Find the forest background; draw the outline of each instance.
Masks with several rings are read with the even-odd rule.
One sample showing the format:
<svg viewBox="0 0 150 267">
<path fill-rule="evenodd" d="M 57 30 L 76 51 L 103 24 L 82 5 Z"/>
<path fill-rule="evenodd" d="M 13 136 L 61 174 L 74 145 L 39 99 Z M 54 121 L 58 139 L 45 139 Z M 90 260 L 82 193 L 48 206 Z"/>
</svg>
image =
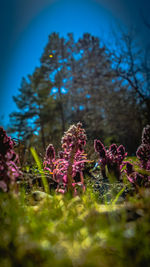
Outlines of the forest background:
<svg viewBox="0 0 150 267">
<path fill-rule="evenodd" d="M 149 123 L 150 113 L 150 46 L 148 41 L 143 45 L 137 33 L 137 25 L 130 25 L 130 27 L 116 27 L 114 32 L 112 28 L 113 42 L 112 47 L 103 39 L 88 32 L 83 34 L 77 38 L 74 37 L 74 33 L 69 33 L 64 37 L 55 31 L 49 34 L 48 41 L 40 58 L 40 62 L 39 66 L 35 68 L 33 72 L 23 77 L 17 94 L 12 98 L 16 105 L 16 111 L 10 113 L 10 120 L 7 129 L 12 136 L 19 139 L 26 147 L 31 144 L 37 146 L 39 151 L 44 151 L 48 143 L 52 143 L 58 148 L 60 141 L 62 135 L 69 125 L 81 121 L 87 133 L 89 149 L 95 138 L 100 138 L 107 146 L 112 143 L 123 144 L 130 155 L 134 155 L 136 149 L 140 143 L 141 133 L 144 126 Z M 144 8 L 140 15 L 143 26 L 148 34 L 150 31 L 150 25 Z"/>
</svg>

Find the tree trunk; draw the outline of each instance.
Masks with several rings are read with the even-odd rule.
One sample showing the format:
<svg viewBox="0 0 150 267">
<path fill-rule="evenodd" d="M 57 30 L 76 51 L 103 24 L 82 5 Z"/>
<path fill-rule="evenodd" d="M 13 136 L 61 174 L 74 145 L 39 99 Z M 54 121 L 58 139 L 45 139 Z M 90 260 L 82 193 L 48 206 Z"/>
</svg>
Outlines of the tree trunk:
<svg viewBox="0 0 150 267">
<path fill-rule="evenodd" d="M 66 132 L 65 131 L 65 122 L 64 113 L 63 104 L 61 91 L 59 86 L 58 89 L 58 90 L 60 102 L 59 101 L 60 105 L 60 111 L 62 126 L 62 133 Z"/>
<path fill-rule="evenodd" d="M 46 145 L 45 138 L 44 129 L 43 122 L 40 120 L 41 134 L 41 139 L 44 152 L 46 149 Z"/>
</svg>

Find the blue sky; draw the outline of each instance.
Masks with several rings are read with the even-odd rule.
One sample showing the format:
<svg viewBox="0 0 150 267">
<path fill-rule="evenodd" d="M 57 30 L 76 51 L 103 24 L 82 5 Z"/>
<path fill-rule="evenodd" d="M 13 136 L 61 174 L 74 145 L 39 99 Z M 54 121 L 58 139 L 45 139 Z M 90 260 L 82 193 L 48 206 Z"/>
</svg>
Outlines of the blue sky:
<svg viewBox="0 0 150 267">
<path fill-rule="evenodd" d="M 140 1 L 136 0 L 136 9 L 134 5 L 135 1 L 122 0 L 49 0 L 6 0 L 3 4 L 0 15 L 2 28 L 1 33 L 2 38 L 0 50 L 1 58 L 1 77 L 0 82 L 1 86 L 0 95 L 0 123 L 4 126 L 9 123 L 9 113 L 16 110 L 16 106 L 12 99 L 12 96 L 17 94 L 20 83 L 23 76 L 25 77 L 33 72 L 36 66 L 40 64 L 39 59 L 47 42 L 49 33 L 56 31 L 60 33 L 60 35 L 65 37 L 68 32 L 73 32 L 75 39 L 81 36 L 84 32 L 88 32 L 99 37 L 107 42 L 111 42 L 111 35 L 112 25 L 116 21 L 122 24 L 127 24 L 134 15 L 135 19 L 133 22 L 137 22 L 138 11 L 137 7 Z"/>
</svg>

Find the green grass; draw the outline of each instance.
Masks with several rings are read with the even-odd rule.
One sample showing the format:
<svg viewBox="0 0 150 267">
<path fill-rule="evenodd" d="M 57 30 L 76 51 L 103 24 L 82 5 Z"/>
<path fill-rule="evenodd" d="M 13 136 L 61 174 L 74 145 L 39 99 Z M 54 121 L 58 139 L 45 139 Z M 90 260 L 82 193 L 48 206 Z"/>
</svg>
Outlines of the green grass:
<svg viewBox="0 0 150 267">
<path fill-rule="evenodd" d="M 39 266 L 43 267 L 54 266 L 74 267 L 78 266 L 97 267 L 105 267 L 113 265 L 117 267 L 123 266 L 149 266 L 150 258 L 150 195 L 150 189 L 141 189 L 140 194 L 135 194 L 119 204 L 117 204 L 120 197 L 125 190 L 125 186 L 119 189 L 114 188 L 110 188 L 107 193 L 102 192 L 94 192 L 88 178 L 86 180 L 86 192 L 76 197 L 72 198 L 70 194 L 62 195 L 54 192 L 50 195 L 47 181 L 43 171 L 41 163 L 34 148 L 31 148 L 31 152 L 37 166 L 36 168 L 31 168 L 36 178 L 37 172 L 41 175 L 44 193 L 36 186 L 27 192 L 20 184 L 19 192 L 17 195 L 10 192 L 8 194 L 0 192 L 0 267 L 26 267 Z M 107 194 L 111 197 L 108 202 Z M 104 194 L 101 198 L 99 194 Z"/>
<path fill-rule="evenodd" d="M 71 199 L 69 195 L 54 195 L 50 197 L 45 197 L 36 202 L 32 196 L 32 192 L 27 196 L 23 191 L 17 196 L 10 194 L 0 193 L 0 200 L 0 266 L 23 266 L 27 267 L 34 266 L 110 266 L 143 266 L 148 266 L 150 259 L 150 240 L 149 236 L 150 232 L 150 193 L 149 189 L 141 191 L 140 195 L 131 197 L 128 202 L 122 205 L 115 205 L 116 199 L 112 199 L 112 204 L 102 205 L 98 200 L 92 190 L 88 187 L 85 194 Z"/>
<path fill-rule="evenodd" d="M 30 150 L 33 157 L 37 165 L 39 172 L 41 175 L 42 181 L 44 188 L 45 192 L 48 193 L 49 193 L 49 188 L 47 180 L 43 171 L 42 165 L 38 156 L 35 149 L 32 147 L 31 146 Z"/>
</svg>

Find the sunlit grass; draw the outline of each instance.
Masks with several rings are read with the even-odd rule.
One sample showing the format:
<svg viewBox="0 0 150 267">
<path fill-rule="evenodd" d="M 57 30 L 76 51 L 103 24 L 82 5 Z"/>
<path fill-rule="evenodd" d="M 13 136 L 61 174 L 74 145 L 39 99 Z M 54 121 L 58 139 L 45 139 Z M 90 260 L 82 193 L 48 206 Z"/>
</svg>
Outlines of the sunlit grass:
<svg viewBox="0 0 150 267">
<path fill-rule="evenodd" d="M 39 158 L 34 148 L 32 147 L 31 146 L 30 150 L 34 159 L 36 163 L 40 174 L 41 174 L 41 178 L 43 183 L 44 189 L 46 193 L 49 193 L 49 188 L 46 177 L 45 176 L 41 163 Z"/>
<path fill-rule="evenodd" d="M 130 217 L 127 211 L 126 205 L 117 205 L 115 204 L 120 193 L 112 200 L 112 204 L 100 204 L 92 190 L 88 187 L 84 195 L 73 198 L 68 195 L 55 194 L 49 198 L 45 197 L 40 201 L 34 201 L 32 194 L 27 195 L 22 192 L 17 196 L 0 193 L 1 208 L 0 206 L 0 226 L 1 236 L 0 240 L 1 262 L 1 266 L 72 266 L 109 266 L 114 263 L 117 266 L 126 266 L 128 261 L 128 266 L 141 266 L 142 262 L 148 263 L 150 259 L 150 253 L 148 249 L 150 242 L 149 234 L 150 228 L 149 221 L 150 217 L 150 213 L 148 208 L 150 204 L 150 191 L 145 191 L 143 198 L 134 197 Z M 142 214 L 136 218 L 137 213 Z M 132 203 L 132 197 L 129 202 Z"/>
<path fill-rule="evenodd" d="M 40 176 L 44 187 L 34 186 L 30 185 L 29 192 L 23 185 L 19 184 L 18 194 L 0 192 L 0 266 L 4 267 L 19 266 L 27 267 L 38 266 L 44 267 L 51 266 L 80 266 L 99 267 L 115 265 L 116 267 L 125 266 L 148 266 L 150 259 L 150 240 L 149 236 L 150 230 L 150 189 L 140 188 L 138 194 L 134 193 L 129 195 L 120 202 L 119 201 L 127 186 L 127 181 L 121 184 L 110 173 L 108 179 L 109 186 L 106 191 L 95 192 L 92 187 L 89 176 L 85 173 L 86 191 L 73 198 L 69 192 L 64 195 L 49 191 L 49 186 L 40 159 L 32 146 L 31 152 L 35 162 L 33 168 L 27 167 L 27 173 L 32 172 L 36 178 L 37 172 Z M 127 160 L 134 160 L 136 167 L 137 160 L 130 158 Z"/>
</svg>

